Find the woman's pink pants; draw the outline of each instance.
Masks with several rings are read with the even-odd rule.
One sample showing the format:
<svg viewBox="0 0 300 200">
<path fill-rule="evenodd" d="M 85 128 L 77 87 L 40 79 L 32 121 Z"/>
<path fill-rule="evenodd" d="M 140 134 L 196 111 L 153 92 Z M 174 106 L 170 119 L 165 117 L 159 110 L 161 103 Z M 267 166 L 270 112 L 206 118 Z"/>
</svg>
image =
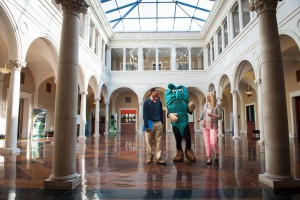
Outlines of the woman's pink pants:
<svg viewBox="0 0 300 200">
<path fill-rule="evenodd" d="M 216 155 L 219 154 L 217 140 L 217 134 L 218 130 L 216 129 L 210 129 L 204 128 L 203 131 L 204 142 L 205 146 L 206 152 L 207 157 L 211 157 L 211 149 L 213 149 L 213 150 Z"/>
</svg>

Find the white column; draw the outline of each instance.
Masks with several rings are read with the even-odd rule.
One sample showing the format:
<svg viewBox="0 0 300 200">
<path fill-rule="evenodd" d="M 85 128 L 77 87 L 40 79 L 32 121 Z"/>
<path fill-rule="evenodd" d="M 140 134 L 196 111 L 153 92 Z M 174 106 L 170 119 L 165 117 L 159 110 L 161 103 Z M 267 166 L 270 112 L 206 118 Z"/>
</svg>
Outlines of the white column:
<svg viewBox="0 0 300 200">
<path fill-rule="evenodd" d="M 243 106 L 244 106 L 244 102 L 242 96 L 240 96 L 240 104 L 241 106 L 239 106 L 240 110 L 240 118 L 241 124 L 240 131 L 244 133 L 246 133 L 246 129 L 245 127 L 246 123 L 245 118 L 245 108 Z"/>
<path fill-rule="evenodd" d="M 207 46 L 206 46 L 203 51 L 203 55 L 204 63 L 203 61 L 204 65 L 203 68 L 206 69 L 207 69 L 209 65 L 208 62 L 208 58 L 209 60 L 208 55 L 208 50 Z"/>
<path fill-rule="evenodd" d="M 230 33 L 231 35 L 230 31 L 231 33 L 230 24 L 230 15 L 231 11 L 230 10 L 227 14 L 226 19 L 227 17 L 227 34 L 228 46 L 231 41 L 231 38 Z"/>
<path fill-rule="evenodd" d="M 100 98 L 95 98 L 95 104 L 96 102 L 95 107 L 95 130 L 94 135 L 95 139 L 96 137 L 100 137 L 99 130 L 99 123 L 100 117 L 99 119 L 100 111 Z"/>
<path fill-rule="evenodd" d="M 171 70 L 176 70 L 176 49 L 177 48 L 173 47 L 171 49 Z"/>
<path fill-rule="evenodd" d="M 224 25 L 222 22 L 221 29 L 221 33 L 222 43 L 221 45 L 222 49 L 222 53 L 225 49 L 225 34 Z"/>
<path fill-rule="evenodd" d="M 20 93 L 20 76 L 22 67 L 25 67 L 26 63 L 22 61 L 18 60 L 10 60 L 11 72 L 9 87 L 8 93 L 7 96 L 7 102 L 6 123 L 6 124 L 5 147 L 0 149 L 0 153 L 7 154 L 11 154 L 18 153 L 21 151 L 17 147 L 18 122 L 19 111 Z"/>
<path fill-rule="evenodd" d="M 105 133 L 103 134 L 108 135 L 109 131 L 108 133 L 109 127 L 109 104 L 110 106 L 109 102 L 106 102 L 105 105 L 106 106 L 105 111 L 106 111 L 105 118 Z"/>
<path fill-rule="evenodd" d="M 85 41 L 87 45 L 89 45 L 90 29 L 90 11 L 88 11 L 87 14 L 83 15 L 85 16 L 84 29 L 84 41 Z"/>
<path fill-rule="evenodd" d="M 191 48 L 188 48 L 188 52 L 189 64 L 189 69 L 191 72 L 192 68 L 192 64 L 191 53 Z"/>
<path fill-rule="evenodd" d="M 158 69 L 159 67 L 159 48 L 155 48 L 156 52 L 156 63 L 155 61 L 156 65 L 156 71 L 160 70 Z"/>
<path fill-rule="evenodd" d="M 101 59 L 103 64 L 106 65 L 106 44 L 104 41 L 102 44 L 102 58 Z"/>
<path fill-rule="evenodd" d="M 255 85 L 256 83 L 258 87 L 257 94 L 258 92 L 257 96 L 258 106 L 258 127 L 260 131 L 260 140 L 257 142 L 260 144 L 264 144 L 264 137 L 263 120 L 263 107 L 262 94 L 263 96 L 262 91 L 262 86 L 261 79 L 256 79 L 255 81 Z"/>
<path fill-rule="evenodd" d="M 44 181 L 44 188 L 67 189 L 73 188 L 81 182 L 81 176 L 76 173 L 76 147 L 77 119 L 78 97 L 78 68 L 79 46 L 80 24 L 80 13 L 86 13 L 88 6 L 84 0 L 80 1 L 74 0 L 56 0 L 56 2 L 62 4 L 63 10 L 63 16 L 60 45 L 57 79 L 55 106 L 54 129 L 53 157 L 52 162 L 52 173 L 48 179 Z"/>
<path fill-rule="evenodd" d="M 103 51 L 102 46 L 103 48 L 102 39 L 102 35 L 100 33 L 99 31 L 98 44 L 98 55 L 102 62 L 102 55 Z"/>
<path fill-rule="evenodd" d="M 81 140 L 86 140 L 85 133 L 86 117 L 86 95 L 89 93 L 86 91 L 82 91 L 80 92 L 81 96 L 81 100 L 80 115 L 80 128 L 79 135 L 78 139 Z"/>
<path fill-rule="evenodd" d="M 123 71 L 126 71 L 126 48 L 123 48 Z"/>
<path fill-rule="evenodd" d="M 34 107 L 35 109 L 38 108 L 38 103 L 39 91 L 37 90 L 35 91 L 34 92 Z"/>
<path fill-rule="evenodd" d="M 94 53 L 95 43 L 95 37 L 96 33 L 95 30 L 95 26 L 92 26 L 91 30 L 90 30 L 92 34 L 91 37 L 91 43 L 90 47 Z"/>
<path fill-rule="evenodd" d="M 218 34 L 215 34 L 213 38 L 214 42 L 214 53 L 215 57 L 214 55 L 215 59 L 219 54 L 219 49 L 218 45 L 219 47 Z"/>
<path fill-rule="evenodd" d="M 212 41 L 211 39 L 209 44 L 210 46 L 210 63 L 212 63 L 214 59 L 213 46 Z"/>
<path fill-rule="evenodd" d="M 144 55 L 143 48 L 139 48 L 138 51 L 138 71 L 143 71 L 144 69 Z"/>
<path fill-rule="evenodd" d="M 101 39 L 99 31 L 97 31 L 96 38 L 96 54 L 98 57 L 102 54 L 100 53 L 101 51 L 101 47 L 102 43 L 101 45 Z M 96 29 L 98 29 L 97 27 Z"/>
<path fill-rule="evenodd" d="M 107 69 L 111 70 L 112 67 L 111 62 L 112 61 L 111 56 L 111 49 L 110 46 L 107 50 L 107 60 L 106 65 Z"/>
<path fill-rule="evenodd" d="M 234 32 L 233 21 L 233 17 L 232 10 L 230 10 L 228 18 L 229 22 L 228 20 L 228 25 L 229 33 L 228 31 L 229 36 L 229 40 L 231 43 L 234 39 Z"/>
<path fill-rule="evenodd" d="M 144 123 L 143 118 L 143 102 L 139 102 L 139 134 L 142 134 L 143 132 L 143 127 Z"/>
<path fill-rule="evenodd" d="M 224 137 L 223 132 L 222 120 L 218 120 L 218 137 Z M 218 104 L 221 105 L 222 101 L 221 97 L 217 97 Z M 221 108 L 220 111 L 221 112 L 222 112 Z"/>
<path fill-rule="evenodd" d="M 243 9 L 242 0 L 238 0 L 238 4 L 239 18 L 239 24 L 240 32 L 242 32 L 244 26 L 243 17 Z"/>
<path fill-rule="evenodd" d="M 232 93 L 233 101 L 233 112 L 234 128 L 234 134 L 233 139 L 241 139 L 239 131 L 239 118 L 238 107 L 238 103 L 237 99 L 238 91 L 236 90 L 232 90 L 231 93 Z"/>
</svg>

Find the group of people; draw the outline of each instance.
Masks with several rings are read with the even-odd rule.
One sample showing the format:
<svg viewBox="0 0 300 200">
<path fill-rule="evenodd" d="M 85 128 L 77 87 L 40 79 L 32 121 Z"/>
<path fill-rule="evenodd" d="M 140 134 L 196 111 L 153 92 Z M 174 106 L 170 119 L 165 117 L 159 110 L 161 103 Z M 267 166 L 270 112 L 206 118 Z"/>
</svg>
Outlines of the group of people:
<svg viewBox="0 0 300 200">
<path fill-rule="evenodd" d="M 191 147 L 191 140 L 190 131 L 188 123 L 188 114 L 192 114 L 195 108 L 195 104 L 193 101 L 189 102 L 188 93 L 187 89 L 183 86 L 176 86 L 170 83 L 165 94 L 165 99 L 167 107 L 167 117 L 171 119 L 172 128 L 175 138 L 177 152 L 172 162 L 183 162 L 184 156 L 190 161 L 195 162 L 196 158 Z M 166 162 L 162 156 L 163 117 L 163 110 L 162 103 L 159 96 L 160 92 L 158 88 L 152 88 L 150 97 L 145 100 L 143 106 L 143 115 L 145 135 L 147 150 L 147 156 L 146 163 L 149 164 L 154 161 L 158 164 L 166 164 Z M 200 118 L 197 122 L 200 122 L 203 130 L 203 135 L 207 159 L 206 164 L 211 166 L 212 162 L 212 149 L 215 155 L 214 158 L 215 163 L 219 163 L 219 154 L 217 141 L 218 127 L 218 122 L 221 118 L 221 110 L 220 106 L 217 102 L 215 93 L 211 92 L 206 95 L 206 102 Z M 154 137 L 156 144 L 154 154 L 152 150 L 152 143 Z M 185 152 L 182 148 L 182 139 L 185 139 Z"/>
</svg>

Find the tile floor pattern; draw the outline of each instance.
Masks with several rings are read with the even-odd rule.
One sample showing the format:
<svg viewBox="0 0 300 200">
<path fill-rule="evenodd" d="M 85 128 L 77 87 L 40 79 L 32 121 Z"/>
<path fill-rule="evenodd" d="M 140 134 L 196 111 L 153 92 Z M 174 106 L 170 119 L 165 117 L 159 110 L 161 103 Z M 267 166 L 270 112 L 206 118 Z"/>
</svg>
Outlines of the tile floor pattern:
<svg viewBox="0 0 300 200">
<path fill-rule="evenodd" d="M 106 137 L 102 134 L 100 138 L 88 137 L 86 141 L 77 145 L 77 171 L 82 177 L 82 182 L 73 190 L 43 190 L 43 182 L 51 175 L 52 159 L 52 138 L 39 139 L 30 141 L 24 140 L 18 142 L 18 146 L 21 150 L 20 155 L 0 156 L 0 200 L 13 199 L 40 199 L 44 200 L 61 199 L 167 199 L 272 199 L 300 199 L 300 189 L 272 189 L 259 183 L 258 174 L 265 172 L 265 165 L 263 148 L 253 139 L 232 140 L 230 133 L 226 133 L 225 137 L 220 137 L 218 142 L 220 150 L 220 162 L 211 166 L 206 166 L 202 133 L 193 134 L 193 149 L 198 159 L 194 164 L 185 159 L 183 163 L 173 163 L 172 160 L 175 154 L 175 140 L 172 133 L 167 133 L 163 139 L 164 155 L 167 165 L 145 164 L 146 156 L 146 148 L 144 144 L 144 135 L 124 133 L 112 133 Z M 300 154 L 298 141 L 290 140 L 291 151 L 292 171 L 295 178 L 300 179 L 300 171 L 299 162 Z M 0 142 L 3 146 L 3 139 Z"/>
</svg>

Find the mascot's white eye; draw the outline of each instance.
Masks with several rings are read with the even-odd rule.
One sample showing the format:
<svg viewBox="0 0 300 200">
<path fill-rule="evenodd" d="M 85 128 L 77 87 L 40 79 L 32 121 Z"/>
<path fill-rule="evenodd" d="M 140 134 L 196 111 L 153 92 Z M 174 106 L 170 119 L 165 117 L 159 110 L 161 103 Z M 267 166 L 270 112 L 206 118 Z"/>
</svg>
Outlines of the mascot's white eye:
<svg viewBox="0 0 300 200">
<path fill-rule="evenodd" d="M 179 89 L 179 92 L 183 93 L 183 89 Z"/>
<path fill-rule="evenodd" d="M 172 91 L 175 95 L 176 91 L 174 88 Z"/>
</svg>

